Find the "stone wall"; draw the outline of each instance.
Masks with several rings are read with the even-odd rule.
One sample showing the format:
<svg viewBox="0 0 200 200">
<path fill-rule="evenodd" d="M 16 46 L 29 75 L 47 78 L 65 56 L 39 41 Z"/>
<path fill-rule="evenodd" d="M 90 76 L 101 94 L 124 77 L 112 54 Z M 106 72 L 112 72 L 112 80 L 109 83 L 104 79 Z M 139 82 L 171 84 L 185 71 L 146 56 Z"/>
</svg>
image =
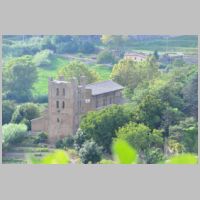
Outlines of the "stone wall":
<svg viewBox="0 0 200 200">
<path fill-rule="evenodd" d="M 48 132 L 48 121 L 47 116 L 45 116 L 31 120 L 31 128 L 32 132 Z"/>
<path fill-rule="evenodd" d="M 65 81 L 63 77 L 60 77 L 59 80 L 54 80 L 51 78 L 49 79 L 48 88 L 48 108 L 43 117 L 35 119 L 31 121 L 32 127 L 32 132 L 44 131 L 48 133 L 49 143 L 55 143 L 58 139 L 63 138 L 67 136 L 75 134 L 79 126 L 81 117 L 85 114 L 90 111 L 97 110 L 110 105 L 115 104 L 120 104 L 122 101 L 122 95 L 121 91 L 110 92 L 105 94 L 102 94 L 95 96 L 92 95 L 92 89 L 85 89 L 85 81 L 83 77 L 80 81 L 80 85 L 78 85 L 78 81 L 74 78 L 69 81 Z"/>
</svg>

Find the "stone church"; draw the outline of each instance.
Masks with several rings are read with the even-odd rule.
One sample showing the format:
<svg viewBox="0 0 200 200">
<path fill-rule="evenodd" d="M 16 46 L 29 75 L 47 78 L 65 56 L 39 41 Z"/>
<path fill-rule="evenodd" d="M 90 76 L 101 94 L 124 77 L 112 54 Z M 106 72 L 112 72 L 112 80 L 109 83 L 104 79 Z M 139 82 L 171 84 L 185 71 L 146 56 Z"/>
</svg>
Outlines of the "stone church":
<svg viewBox="0 0 200 200">
<path fill-rule="evenodd" d="M 40 118 L 33 119 L 31 122 L 31 128 L 33 133 L 40 132 L 48 132 L 49 143 L 54 143 L 59 139 L 76 133 L 77 129 L 78 129 L 81 117 L 88 112 L 100 109 L 113 104 L 119 104 L 123 103 L 122 93 L 123 87 L 115 82 L 111 80 L 103 81 L 90 84 L 86 84 L 86 80 L 85 77 L 81 77 L 79 83 L 76 78 L 72 78 L 70 81 L 66 81 L 63 76 L 60 76 L 58 80 L 54 80 L 51 78 L 49 78 L 48 85 L 48 109 L 46 109 Z"/>
</svg>

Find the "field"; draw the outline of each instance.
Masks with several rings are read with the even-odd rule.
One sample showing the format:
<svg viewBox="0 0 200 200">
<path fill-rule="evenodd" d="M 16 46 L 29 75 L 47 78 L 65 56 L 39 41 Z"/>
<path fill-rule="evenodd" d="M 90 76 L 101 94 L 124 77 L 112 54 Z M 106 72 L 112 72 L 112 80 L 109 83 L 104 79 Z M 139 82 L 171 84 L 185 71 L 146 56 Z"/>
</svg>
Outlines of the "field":
<svg viewBox="0 0 200 200">
<path fill-rule="evenodd" d="M 43 95 L 47 94 L 48 90 L 48 77 L 51 77 L 56 78 L 57 72 L 58 69 L 65 65 L 69 63 L 69 60 L 60 57 L 56 57 L 52 62 L 52 64 L 48 69 L 40 68 L 38 66 L 38 79 L 33 86 L 34 88 L 33 92 L 34 96 Z M 100 80 L 104 80 L 109 79 L 110 74 L 112 70 L 112 68 L 110 67 L 98 64 L 89 64 L 85 66 L 87 66 L 92 70 L 94 70 L 99 74 L 100 78 Z"/>
<path fill-rule="evenodd" d="M 156 38 L 149 40 L 138 40 L 132 41 L 129 45 L 130 50 L 139 50 L 154 51 L 156 50 L 162 52 L 166 52 L 164 51 L 171 52 L 180 52 L 188 54 L 195 54 L 197 53 L 198 37 L 196 36 L 179 36 L 177 37 L 173 37 L 168 39 L 166 38 Z"/>
</svg>

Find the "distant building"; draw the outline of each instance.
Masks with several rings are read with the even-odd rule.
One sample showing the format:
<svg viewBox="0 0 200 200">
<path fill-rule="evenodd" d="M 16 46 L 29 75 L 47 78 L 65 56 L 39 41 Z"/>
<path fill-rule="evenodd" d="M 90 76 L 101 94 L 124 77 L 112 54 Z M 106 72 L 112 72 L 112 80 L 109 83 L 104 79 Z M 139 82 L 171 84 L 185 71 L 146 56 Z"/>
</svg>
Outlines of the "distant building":
<svg viewBox="0 0 200 200">
<path fill-rule="evenodd" d="M 130 59 L 134 61 L 139 62 L 146 60 L 146 58 L 149 56 L 143 53 L 131 52 L 129 52 L 124 54 L 124 59 Z"/>
<path fill-rule="evenodd" d="M 68 82 L 64 80 L 64 77 L 60 77 L 59 80 L 54 80 L 51 78 L 49 78 L 48 87 L 48 109 L 44 112 L 42 117 L 31 120 L 31 126 L 32 132 L 39 132 L 43 131 L 48 133 L 49 142 L 54 143 L 59 139 L 67 136 L 72 135 L 76 132 L 79 126 L 81 117 L 85 114 L 90 111 L 97 110 L 108 106 L 114 104 L 119 104 L 123 103 L 122 94 L 123 87 L 116 83 L 111 80 L 89 84 L 87 86 L 86 83 L 85 77 L 81 78 L 80 85 L 75 77 Z"/>
<path fill-rule="evenodd" d="M 176 60 L 183 60 L 183 56 L 185 55 L 178 53 L 180 54 L 176 53 L 173 53 L 169 54 L 171 53 L 167 53 L 159 57 L 159 62 L 165 64 L 169 64 L 175 61 Z"/>
</svg>

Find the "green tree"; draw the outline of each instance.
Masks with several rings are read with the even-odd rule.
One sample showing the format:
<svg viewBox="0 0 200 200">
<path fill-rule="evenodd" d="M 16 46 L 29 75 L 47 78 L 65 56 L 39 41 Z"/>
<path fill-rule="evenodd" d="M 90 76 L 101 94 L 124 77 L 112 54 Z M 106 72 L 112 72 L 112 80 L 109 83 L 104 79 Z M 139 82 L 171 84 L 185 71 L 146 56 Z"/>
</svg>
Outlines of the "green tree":
<svg viewBox="0 0 200 200">
<path fill-rule="evenodd" d="M 85 117 L 82 120 L 80 126 L 84 134 L 87 139 L 92 139 L 100 146 L 102 146 L 104 151 L 109 152 L 111 147 L 112 140 L 115 136 L 116 138 L 115 132 L 118 128 L 122 126 L 126 123 L 130 121 L 131 117 L 129 112 L 122 106 L 117 105 L 113 105 L 113 106 L 97 111 L 87 113 Z"/>
<path fill-rule="evenodd" d="M 80 83 L 80 77 L 82 76 L 86 76 L 87 82 L 87 83 L 91 83 L 97 81 L 99 77 L 98 76 L 95 72 L 90 70 L 82 63 L 75 61 L 73 62 L 72 62 L 65 66 L 60 69 L 57 74 L 59 75 L 63 75 L 66 79 L 69 79 L 73 77 L 76 77 Z"/>
<path fill-rule="evenodd" d="M 153 57 L 149 57 L 146 61 L 142 62 L 136 62 L 130 59 L 125 59 L 121 60 L 116 64 L 114 66 L 112 70 L 111 77 L 113 80 L 124 86 L 126 86 L 129 91 L 129 93 L 133 94 L 133 90 L 134 91 L 136 87 L 145 82 L 147 82 L 153 79 L 159 75 L 159 70 L 158 72 L 159 67 L 156 61 Z"/>
<path fill-rule="evenodd" d="M 194 118 L 190 117 L 192 118 L 187 118 L 179 123 L 179 124 L 172 126 L 169 127 L 169 140 L 171 140 L 175 141 L 183 146 L 183 151 L 185 152 L 198 153 L 198 127 L 197 122 Z"/>
<path fill-rule="evenodd" d="M 40 116 L 40 114 L 39 109 L 37 105 L 32 103 L 24 103 L 26 104 L 22 104 L 18 106 L 12 116 L 12 123 L 25 123 L 27 126 L 29 131 L 31 128 L 31 120 Z"/>
<path fill-rule="evenodd" d="M 163 111 L 165 110 L 166 106 L 160 99 L 152 95 L 148 95 L 144 97 L 140 104 L 138 104 L 137 109 L 135 113 L 133 113 L 133 121 L 137 121 L 141 123 L 143 123 L 152 129 L 157 128 L 159 128 L 161 125 L 162 119 L 161 119 Z"/>
<path fill-rule="evenodd" d="M 136 149 L 140 156 L 140 160 L 143 161 L 143 160 L 148 163 L 154 162 L 160 159 L 160 156 L 162 152 L 163 145 L 163 141 L 162 132 L 154 129 L 153 131 L 148 127 L 143 124 L 138 124 L 131 122 L 118 129 L 117 133 L 117 137 L 128 142 L 130 145 Z M 158 150 L 154 150 L 156 149 L 154 148 L 159 149 L 160 154 L 158 156 Z M 157 152 L 152 152 L 155 151 Z"/>
<path fill-rule="evenodd" d="M 163 111 L 162 115 L 161 119 L 162 118 L 161 126 L 164 130 L 165 136 L 169 137 L 169 126 L 174 125 L 180 121 L 184 117 L 183 113 L 176 108 L 174 108 L 167 106 L 165 110 Z"/>
<path fill-rule="evenodd" d="M 129 59 L 124 59 L 126 60 L 121 60 L 116 64 L 114 66 L 112 70 L 111 77 L 113 80 L 124 86 L 126 86 L 130 88 L 136 88 L 137 84 L 138 86 L 139 82 L 141 82 L 143 78 L 141 75 L 141 69 L 137 63 Z"/>
<path fill-rule="evenodd" d="M 79 150 L 82 146 L 86 140 L 86 136 L 81 129 L 78 129 L 78 130 L 74 136 L 74 146 L 77 151 L 79 151 Z"/>
<path fill-rule="evenodd" d="M 104 64 L 110 63 L 113 64 L 116 62 L 116 59 L 112 52 L 108 51 L 109 50 L 105 50 L 103 51 L 102 51 L 98 54 L 97 59 L 97 63 Z"/>
<path fill-rule="evenodd" d="M 3 100 L 2 105 L 2 124 L 8 124 L 11 120 L 11 119 L 16 107 L 15 103 L 12 101 L 7 100 Z"/>
<path fill-rule="evenodd" d="M 10 60 L 5 64 L 3 74 L 3 87 L 4 91 L 7 95 L 8 100 L 9 99 L 15 100 L 18 102 L 22 102 L 29 101 L 32 97 L 31 88 L 32 90 L 33 84 L 37 79 L 37 73 L 35 65 L 32 62 L 32 57 L 30 56 L 23 56 L 18 58 L 14 58 Z"/>
<path fill-rule="evenodd" d="M 109 46 L 107 47 L 112 48 L 116 50 L 124 49 L 124 47 L 128 39 L 128 37 L 127 36 L 117 35 L 102 35 L 101 40 L 103 44 Z"/>
<path fill-rule="evenodd" d="M 197 119 L 198 117 L 198 73 L 196 72 L 188 82 L 184 88 L 183 89 L 183 98 L 185 102 L 184 111 L 187 115 L 189 114 Z"/>
<path fill-rule="evenodd" d="M 101 160 L 102 152 L 102 148 L 97 145 L 94 141 L 90 140 L 89 140 L 85 142 L 82 147 L 79 151 L 79 155 L 81 159 L 81 161 L 85 164 L 90 163 L 88 162 L 95 163 L 96 163 L 100 161 Z"/>
</svg>

